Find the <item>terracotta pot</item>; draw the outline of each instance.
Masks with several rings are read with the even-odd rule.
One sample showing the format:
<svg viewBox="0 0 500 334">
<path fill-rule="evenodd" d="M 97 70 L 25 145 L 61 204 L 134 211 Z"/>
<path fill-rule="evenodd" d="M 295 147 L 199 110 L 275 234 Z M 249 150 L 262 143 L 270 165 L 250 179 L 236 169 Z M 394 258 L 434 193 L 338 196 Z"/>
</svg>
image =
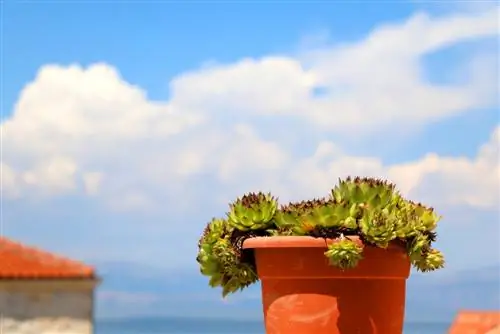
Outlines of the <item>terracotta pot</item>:
<svg viewBox="0 0 500 334">
<path fill-rule="evenodd" d="M 393 245 L 386 249 L 364 246 L 364 257 L 356 268 L 344 271 L 330 265 L 324 255 L 327 243 L 335 241 L 309 237 L 260 237 L 247 239 L 242 247 L 254 250 L 258 274 L 262 284 L 262 297 L 266 334 L 402 334 L 405 308 L 406 281 L 410 272 L 410 262 L 403 249 Z M 358 238 L 350 238 L 361 244 Z"/>
</svg>

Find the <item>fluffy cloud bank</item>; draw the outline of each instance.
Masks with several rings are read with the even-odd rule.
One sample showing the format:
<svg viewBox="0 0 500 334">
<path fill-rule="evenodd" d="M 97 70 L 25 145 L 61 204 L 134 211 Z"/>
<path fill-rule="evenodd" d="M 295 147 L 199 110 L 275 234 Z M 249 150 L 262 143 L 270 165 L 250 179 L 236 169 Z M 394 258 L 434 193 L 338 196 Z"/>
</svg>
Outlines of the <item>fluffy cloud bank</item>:
<svg viewBox="0 0 500 334">
<path fill-rule="evenodd" d="M 451 204 L 466 204 L 486 208 L 498 205 L 499 165 L 499 128 L 495 131 L 473 159 L 440 156 L 430 153 L 418 160 L 389 166 L 375 156 L 354 156 L 343 150 L 342 140 L 368 140 L 373 131 L 407 130 L 473 110 L 495 105 L 498 92 L 495 54 L 477 53 L 458 66 L 457 80 L 444 84 L 433 83 L 427 77 L 424 59 L 429 54 L 460 43 L 498 35 L 498 7 L 473 14 L 432 18 L 420 13 L 402 23 L 379 27 L 359 42 L 338 46 L 328 46 L 289 57 L 271 56 L 258 59 L 244 59 L 234 64 L 218 65 L 179 75 L 171 81 L 171 95 L 168 101 L 151 101 L 144 90 L 125 81 L 116 69 L 107 64 L 95 64 L 88 67 L 49 65 L 42 67 L 34 79 L 22 90 L 11 117 L 2 122 L 3 146 L 2 177 L 4 195 L 10 198 L 59 196 L 70 193 L 79 193 L 100 198 L 116 209 L 152 209 L 159 197 L 171 196 L 179 200 L 202 191 L 203 184 L 192 180 L 213 180 L 221 189 L 221 200 L 237 192 L 259 188 L 269 189 L 290 198 L 324 194 L 339 177 L 358 174 L 387 177 L 396 182 L 405 193 Z M 304 157 L 300 149 L 291 144 L 301 131 L 313 133 L 333 133 L 341 139 L 318 141 L 313 155 Z"/>
</svg>

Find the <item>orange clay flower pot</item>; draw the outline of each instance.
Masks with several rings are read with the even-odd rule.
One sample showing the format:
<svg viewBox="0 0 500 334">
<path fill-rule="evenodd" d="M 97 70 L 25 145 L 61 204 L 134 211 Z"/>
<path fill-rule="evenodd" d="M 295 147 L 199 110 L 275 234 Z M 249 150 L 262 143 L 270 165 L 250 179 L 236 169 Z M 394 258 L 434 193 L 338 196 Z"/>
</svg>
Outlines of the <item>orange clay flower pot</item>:
<svg viewBox="0 0 500 334">
<path fill-rule="evenodd" d="M 362 259 L 355 268 L 343 271 L 330 265 L 324 254 L 327 242 L 336 242 L 319 238 L 296 236 L 282 236 L 278 237 L 259 237 L 246 239 L 242 247 L 254 250 L 258 275 L 262 283 L 262 295 L 266 334 L 402 334 L 405 308 L 406 281 L 410 272 L 410 263 L 404 249 L 391 244 L 387 249 L 365 246 Z M 349 238 L 362 244 L 358 238 Z"/>
</svg>

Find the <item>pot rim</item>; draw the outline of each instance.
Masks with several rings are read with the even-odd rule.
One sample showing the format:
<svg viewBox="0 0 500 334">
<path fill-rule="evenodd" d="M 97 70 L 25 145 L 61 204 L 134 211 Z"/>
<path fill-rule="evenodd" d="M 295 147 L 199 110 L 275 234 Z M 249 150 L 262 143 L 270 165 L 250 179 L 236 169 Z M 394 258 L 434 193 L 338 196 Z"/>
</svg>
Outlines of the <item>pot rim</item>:
<svg viewBox="0 0 500 334">
<path fill-rule="evenodd" d="M 266 236 L 264 237 L 252 237 L 245 240 L 242 247 L 244 249 L 276 248 L 327 248 L 327 245 L 333 243 L 340 241 L 340 238 L 335 239 L 307 236 Z M 347 236 L 345 237 L 364 247 L 371 247 L 369 246 L 365 246 L 358 236 Z M 390 243 L 387 249 L 403 249 L 399 244 Z"/>
</svg>

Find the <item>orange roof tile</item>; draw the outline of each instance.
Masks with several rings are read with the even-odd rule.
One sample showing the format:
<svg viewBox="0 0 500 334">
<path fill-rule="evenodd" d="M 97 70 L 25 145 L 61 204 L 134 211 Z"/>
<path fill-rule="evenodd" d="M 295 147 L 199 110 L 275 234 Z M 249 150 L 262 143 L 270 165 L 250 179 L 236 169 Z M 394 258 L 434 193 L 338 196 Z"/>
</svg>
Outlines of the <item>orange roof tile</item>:
<svg viewBox="0 0 500 334">
<path fill-rule="evenodd" d="M 478 334 L 495 334 L 499 333 L 500 321 L 500 311 L 460 311 L 450 329 L 449 334 L 467 334 L 471 333 Z"/>
<path fill-rule="evenodd" d="M 3 237 L 0 237 L 0 280 L 5 279 L 76 279 L 95 278 L 95 269 L 78 262 L 63 258 L 47 252 L 31 247 L 26 246 Z"/>
</svg>

